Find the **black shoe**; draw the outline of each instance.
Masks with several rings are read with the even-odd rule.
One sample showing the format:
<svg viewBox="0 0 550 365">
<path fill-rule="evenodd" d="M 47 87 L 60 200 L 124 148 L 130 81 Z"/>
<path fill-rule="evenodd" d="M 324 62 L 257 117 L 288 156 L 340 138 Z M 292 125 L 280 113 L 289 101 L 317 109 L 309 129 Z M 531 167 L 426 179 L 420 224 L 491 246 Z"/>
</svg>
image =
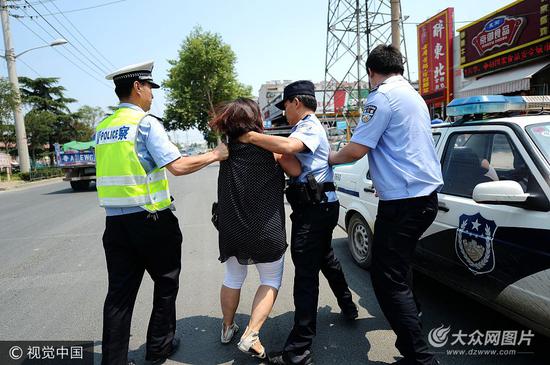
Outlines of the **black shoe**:
<svg viewBox="0 0 550 365">
<path fill-rule="evenodd" d="M 269 364 L 278 365 L 314 365 L 314 363 L 311 356 L 308 357 L 301 362 L 299 363 L 292 363 L 285 360 L 283 356 L 283 352 L 275 352 L 277 353 L 272 353 L 268 354 Z"/>
<path fill-rule="evenodd" d="M 168 352 L 167 354 L 157 358 L 153 358 L 148 360 L 148 363 L 152 365 L 158 365 L 162 364 L 171 356 L 177 351 L 180 345 L 180 339 L 175 337 L 172 341 L 171 348 Z"/>
<path fill-rule="evenodd" d="M 356 306 L 353 302 L 349 302 L 351 303 L 344 306 L 341 306 L 341 309 L 342 313 L 346 319 L 352 321 L 358 318 L 358 310 Z"/>
</svg>

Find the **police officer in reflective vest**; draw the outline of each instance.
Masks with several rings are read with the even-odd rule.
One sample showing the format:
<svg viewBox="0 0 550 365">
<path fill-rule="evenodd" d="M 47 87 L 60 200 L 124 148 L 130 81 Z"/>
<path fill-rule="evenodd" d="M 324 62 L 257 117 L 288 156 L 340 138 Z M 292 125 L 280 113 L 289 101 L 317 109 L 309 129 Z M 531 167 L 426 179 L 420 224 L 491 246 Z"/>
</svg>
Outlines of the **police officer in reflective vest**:
<svg viewBox="0 0 550 365">
<path fill-rule="evenodd" d="M 107 80 L 113 80 L 120 103 L 116 111 L 97 125 L 95 142 L 97 189 L 100 205 L 106 209 L 106 226 L 103 238 L 109 281 L 108 291 L 104 305 L 103 319 L 102 364 L 119 365 L 134 364 L 133 360 L 128 360 L 128 350 L 132 312 L 143 275 L 146 270 L 154 282 L 153 308 L 147 333 L 146 359 L 159 364 L 176 351 L 179 345 L 179 339 L 175 338 L 176 318 L 175 303 L 179 285 L 182 237 L 170 195 L 166 169 L 176 176 L 192 173 L 215 161 L 224 160 L 228 155 L 227 147 L 221 145 L 211 152 L 199 156 L 181 157 L 177 147 L 171 143 L 158 118 L 148 113 L 153 99 L 152 89 L 160 87 L 152 80 L 153 61 L 125 67 L 107 76 Z"/>
<path fill-rule="evenodd" d="M 313 364 L 311 348 L 313 339 L 316 333 L 316 324 L 319 290 L 319 270 L 323 273 L 335 295 L 345 317 L 351 320 L 357 318 L 358 314 L 340 264 L 335 256 L 331 245 L 333 232 L 338 220 L 339 206 L 333 182 L 333 170 L 328 164 L 330 147 L 325 130 L 315 115 L 317 104 L 313 82 L 301 80 L 287 85 L 283 92 L 283 100 L 275 105 L 280 109 L 285 110 L 287 120 L 292 127 L 292 132 L 288 138 L 249 132 L 240 138 L 242 142 L 254 144 L 275 153 L 293 154 L 299 159 L 303 171 L 300 176 L 291 180 L 286 192 L 287 198 L 292 208 L 291 253 L 295 268 L 294 289 L 295 319 L 292 331 L 287 339 L 283 352 L 270 355 L 270 362 L 276 364 Z"/>
<path fill-rule="evenodd" d="M 440 163 L 433 145 L 428 108 L 423 99 L 403 77 L 403 59 L 399 50 L 391 46 L 380 45 L 369 54 L 366 65 L 372 89 L 365 104 L 361 122 L 356 128 L 350 143 L 338 152 L 331 153 L 330 160 L 331 164 L 347 163 L 361 158 L 368 153 L 370 173 L 377 193 L 380 199 L 374 230 L 371 275 L 373 287 L 381 308 L 397 336 L 396 347 L 404 357 L 396 363 L 402 365 L 422 364 L 431 365 L 438 363 L 430 352 L 422 333 L 418 307 L 413 294 L 411 263 L 418 240 L 435 219 L 438 209 L 437 192 L 443 185 Z"/>
</svg>

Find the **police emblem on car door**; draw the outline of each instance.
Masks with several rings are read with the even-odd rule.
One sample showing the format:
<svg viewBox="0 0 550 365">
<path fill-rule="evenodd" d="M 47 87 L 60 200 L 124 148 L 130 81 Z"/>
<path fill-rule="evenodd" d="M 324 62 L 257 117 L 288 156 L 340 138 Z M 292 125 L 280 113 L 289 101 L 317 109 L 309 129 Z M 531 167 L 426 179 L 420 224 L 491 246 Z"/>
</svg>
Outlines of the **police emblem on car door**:
<svg viewBox="0 0 550 365">
<path fill-rule="evenodd" d="M 472 215 L 462 214 L 459 219 L 459 225 L 456 232 L 455 245 L 456 254 L 465 266 L 474 274 L 482 274 L 491 272 L 495 266 L 495 262 L 493 241 L 497 226 L 494 221 L 486 219 L 479 213 Z"/>
</svg>

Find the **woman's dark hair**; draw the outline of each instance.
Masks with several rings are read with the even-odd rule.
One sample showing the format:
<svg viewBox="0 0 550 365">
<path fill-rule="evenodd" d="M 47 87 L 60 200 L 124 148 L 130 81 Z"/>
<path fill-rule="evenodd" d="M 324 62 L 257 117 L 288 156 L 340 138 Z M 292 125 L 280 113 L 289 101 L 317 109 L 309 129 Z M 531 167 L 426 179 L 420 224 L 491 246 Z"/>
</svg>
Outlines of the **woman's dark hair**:
<svg viewBox="0 0 550 365">
<path fill-rule="evenodd" d="M 314 112 L 316 111 L 317 107 L 317 102 L 315 97 L 310 95 L 297 95 L 296 98 L 300 101 L 301 101 L 304 106 Z"/>
<path fill-rule="evenodd" d="M 366 62 L 366 68 L 381 75 L 398 74 L 403 75 L 404 69 L 403 62 L 403 58 L 399 50 L 391 45 L 379 45 L 372 50 L 369 55 Z"/>
<path fill-rule="evenodd" d="M 235 139 L 247 132 L 252 131 L 263 132 L 263 124 L 259 107 L 255 101 L 247 98 L 238 98 L 238 99 L 220 104 L 215 109 L 215 114 L 209 125 L 214 131 L 219 132 L 227 136 L 231 139 Z"/>
</svg>

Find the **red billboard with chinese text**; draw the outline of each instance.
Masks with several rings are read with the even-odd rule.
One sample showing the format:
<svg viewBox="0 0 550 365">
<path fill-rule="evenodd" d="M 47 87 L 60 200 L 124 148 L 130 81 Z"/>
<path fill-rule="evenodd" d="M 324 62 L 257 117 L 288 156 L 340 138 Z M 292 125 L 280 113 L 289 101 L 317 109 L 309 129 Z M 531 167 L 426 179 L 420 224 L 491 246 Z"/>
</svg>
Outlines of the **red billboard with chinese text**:
<svg viewBox="0 0 550 365">
<path fill-rule="evenodd" d="M 469 77 L 487 73 L 544 57 L 550 56 L 550 50 L 548 46 L 550 39 L 549 27 L 550 19 L 550 0 L 518 0 L 509 5 L 490 14 L 460 29 L 460 58 L 465 77 Z"/>
<path fill-rule="evenodd" d="M 419 81 L 419 92 L 428 103 L 449 102 L 452 97 L 453 87 L 453 44 L 452 40 L 454 32 L 454 8 L 448 8 L 439 13 L 417 26 L 418 47 Z"/>
</svg>

